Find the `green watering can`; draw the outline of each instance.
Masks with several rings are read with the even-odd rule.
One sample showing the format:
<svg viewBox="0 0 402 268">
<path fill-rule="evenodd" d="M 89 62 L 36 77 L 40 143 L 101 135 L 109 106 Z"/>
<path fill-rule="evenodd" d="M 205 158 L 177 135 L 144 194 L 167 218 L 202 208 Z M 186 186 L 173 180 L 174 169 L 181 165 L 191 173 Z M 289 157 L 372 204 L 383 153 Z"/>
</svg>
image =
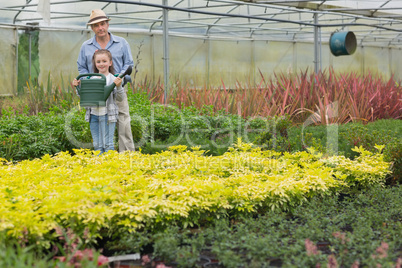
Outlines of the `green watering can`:
<svg viewBox="0 0 402 268">
<path fill-rule="evenodd" d="M 75 79 L 79 80 L 82 77 L 88 77 L 88 79 L 81 79 L 80 86 L 76 88 L 80 96 L 80 106 L 84 107 L 99 106 L 106 106 L 106 101 L 115 87 L 116 86 L 114 82 L 106 87 L 106 78 L 103 74 L 97 73 L 90 73 L 86 74 L 82 74 Z M 132 66 L 129 66 L 125 72 L 117 76 L 121 78 L 132 73 Z M 101 77 L 98 79 L 89 79 L 93 76 Z"/>
</svg>

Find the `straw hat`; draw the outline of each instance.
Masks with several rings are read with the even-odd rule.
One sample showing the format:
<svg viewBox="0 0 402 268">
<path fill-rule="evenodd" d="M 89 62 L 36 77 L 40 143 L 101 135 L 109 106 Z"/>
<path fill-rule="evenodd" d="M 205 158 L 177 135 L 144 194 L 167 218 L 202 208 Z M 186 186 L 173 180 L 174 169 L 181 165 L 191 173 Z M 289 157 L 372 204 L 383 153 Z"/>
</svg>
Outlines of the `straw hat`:
<svg viewBox="0 0 402 268">
<path fill-rule="evenodd" d="M 105 11 L 103 11 L 99 9 L 96 9 L 92 10 L 89 20 L 87 24 L 88 25 L 95 24 L 102 21 L 110 21 L 110 17 L 109 19 L 104 12 Z"/>
</svg>

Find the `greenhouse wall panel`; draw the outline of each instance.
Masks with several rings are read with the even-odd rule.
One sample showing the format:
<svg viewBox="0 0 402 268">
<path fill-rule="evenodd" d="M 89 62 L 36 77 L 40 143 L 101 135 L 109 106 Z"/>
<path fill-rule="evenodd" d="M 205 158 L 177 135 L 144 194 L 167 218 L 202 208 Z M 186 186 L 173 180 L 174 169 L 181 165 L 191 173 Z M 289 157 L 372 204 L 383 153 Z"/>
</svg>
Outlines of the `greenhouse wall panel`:
<svg viewBox="0 0 402 268">
<path fill-rule="evenodd" d="M 296 43 L 296 56 L 295 54 L 296 59 L 296 61 L 295 59 L 296 64 L 294 67 L 294 71 L 297 73 L 301 71 L 304 71 L 308 69 L 310 71 L 314 71 L 314 44 L 308 43 Z M 323 69 L 325 69 L 324 65 L 323 67 L 322 65 Z"/>
<path fill-rule="evenodd" d="M 402 4 L 398 1 L 322 1 L 318 4 L 314 1 L 227 1 L 215 0 L 167 1 L 153 0 L 125 3 L 110 1 L 78 1 L 0 0 L 0 32 L 3 38 L 0 42 L 0 51 L 3 62 L 0 96 L 26 92 L 26 84 L 29 80 L 47 85 L 49 76 L 54 86 L 68 87 L 71 79 L 78 75 L 76 62 L 81 44 L 94 35 L 87 23 L 92 9 L 103 9 L 110 20 L 110 33 L 124 37 L 130 44 L 136 68 L 135 78 L 137 83 L 147 78 L 151 86 L 165 82 L 163 32 L 169 35 L 169 78 L 172 85 L 179 82 L 196 87 L 210 86 L 231 88 L 261 82 L 261 73 L 265 79 L 271 79 L 277 73 L 298 73 L 306 70 L 310 72 L 332 68 L 339 73 L 347 72 L 380 74 L 386 79 L 394 75 L 396 79 L 402 79 L 401 56 L 402 37 L 401 32 Z M 357 49 L 353 55 L 335 57 L 330 51 L 331 36 L 337 32 L 352 32 L 356 38 Z M 33 64 L 28 65 L 28 44 L 32 44 Z M 320 49 L 315 53 L 315 42 Z"/>
<path fill-rule="evenodd" d="M 116 33 L 116 35 L 123 37 L 126 39 L 130 46 L 134 62 L 134 66 L 136 67 L 138 71 L 134 78 L 138 81 L 146 78 L 149 80 L 154 81 L 155 79 L 154 75 L 155 71 L 154 39 L 154 35 L 144 34 L 130 34 L 124 35 L 120 33 Z M 163 70 L 163 67 L 159 69 Z"/>
<path fill-rule="evenodd" d="M 272 41 L 267 43 L 259 40 L 256 52 L 256 68 L 257 72 L 260 70 L 265 78 L 270 78 L 276 73 L 292 71 L 293 65 L 294 52 L 293 47 L 293 43 L 285 42 L 278 42 Z M 259 77 L 257 75 L 257 81 L 259 81 Z"/>
<path fill-rule="evenodd" d="M 74 77 L 78 76 L 77 61 L 78 56 L 82 43 L 91 36 L 86 34 L 86 33 L 70 31 L 40 31 L 39 42 L 39 54 L 40 68 L 39 81 L 46 85 L 48 80 L 49 75 L 53 84 L 60 84 L 62 78 L 67 83 L 71 82 Z"/>
<path fill-rule="evenodd" d="M 391 74 L 395 76 L 393 77 L 397 80 L 401 80 L 402 78 L 402 69 L 401 65 L 402 59 L 402 53 L 401 49 L 391 49 L 390 53 L 391 63 L 390 62 Z"/>
<path fill-rule="evenodd" d="M 17 42 L 16 38 L 17 34 L 15 29 L 9 28 L 0 28 L 0 34 L 3 38 L 0 38 L 0 50 L 1 60 L 0 71 L 1 75 L 0 84 L 0 96 L 6 96 L 11 95 L 16 92 L 17 88 L 17 79 L 16 56 L 16 50 Z"/>
<path fill-rule="evenodd" d="M 173 81 L 179 81 L 186 83 L 190 86 L 202 86 L 208 84 L 208 48 L 209 50 L 208 40 L 196 39 L 192 39 L 180 37 L 174 37 L 170 39 L 170 67 L 172 71 L 170 76 Z"/>
<path fill-rule="evenodd" d="M 267 79 L 271 78 L 276 73 L 296 73 L 307 70 L 314 71 L 314 43 L 300 42 L 249 40 L 210 40 L 206 39 L 175 36 L 169 36 L 170 54 L 170 83 L 179 81 L 195 87 L 202 87 L 208 85 L 215 87 L 224 85 L 228 88 L 235 88 L 238 81 L 242 84 L 261 82 L 261 74 Z M 47 84 L 49 74 L 53 84 L 68 87 L 71 80 L 78 75 L 76 63 L 81 45 L 86 40 L 92 37 L 92 33 L 89 29 L 86 31 L 62 30 L 41 30 L 39 37 L 39 52 L 40 68 L 39 83 Z M 321 60 L 320 65 L 323 70 L 333 67 L 336 72 L 378 73 L 387 78 L 393 73 L 398 80 L 402 77 L 399 65 L 402 59 L 400 49 L 394 48 L 366 47 L 358 46 L 354 54 L 349 56 L 333 56 L 330 51 L 328 43 L 321 43 Z M 161 34 L 139 33 L 123 33 L 117 32 L 113 34 L 124 37 L 130 44 L 134 62 L 138 70 L 135 78 L 137 82 L 142 81 L 146 78 L 154 85 L 158 80 L 163 81 L 164 72 L 163 51 L 163 38 Z M 4 95 L 17 93 L 16 63 L 16 29 L 0 28 L 4 37 L 1 41 L 1 51 L 3 58 L 2 72 L 4 76 L 11 79 L 3 79 L 0 93 Z M 64 84 L 60 85 L 63 78 Z M 136 64 L 138 58 L 140 62 Z"/>
<path fill-rule="evenodd" d="M 386 48 L 375 48 L 365 47 L 364 50 L 364 65 L 363 69 L 364 73 L 370 73 L 382 75 L 382 76 L 387 77 L 391 72 L 391 70 L 390 70 L 392 58 L 390 58 L 390 49 Z"/>
<path fill-rule="evenodd" d="M 331 54 L 330 50 L 328 50 L 328 54 L 330 54 L 330 65 L 336 72 L 341 73 L 350 72 L 361 73 L 363 72 L 364 56 L 364 50 L 361 49 L 361 47 L 357 47 L 356 51 L 351 55 L 349 55 L 335 56 Z"/>
<path fill-rule="evenodd" d="M 252 41 L 240 41 L 238 42 L 213 40 L 215 41 L 210 41 L 209 64 L 209 83 L 212 85 L 222 85 L 222 81 L 227 87 L 235 87 L 236 82 L 245 81 L 249 81 L 250 78 L 253 78 L 252 68 L 251 67 L 253 63 L 252 45 Z"/>
</svg>

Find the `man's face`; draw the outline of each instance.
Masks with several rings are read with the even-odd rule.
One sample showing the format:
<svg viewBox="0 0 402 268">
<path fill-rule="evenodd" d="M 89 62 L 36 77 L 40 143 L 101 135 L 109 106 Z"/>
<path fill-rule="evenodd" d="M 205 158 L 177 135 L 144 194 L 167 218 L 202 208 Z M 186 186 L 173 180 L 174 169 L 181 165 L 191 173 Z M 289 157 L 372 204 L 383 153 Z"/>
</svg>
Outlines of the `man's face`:
<svg viewBox="0 0 402 268">
<path fill-rule="evenodd" d="M 103 37 L 107 35 L 108 33 L 109 24 L 108 21 L 102 21 L 91 25 L 91 27 L 93 31 L 97 37 Z"/>
</svg>

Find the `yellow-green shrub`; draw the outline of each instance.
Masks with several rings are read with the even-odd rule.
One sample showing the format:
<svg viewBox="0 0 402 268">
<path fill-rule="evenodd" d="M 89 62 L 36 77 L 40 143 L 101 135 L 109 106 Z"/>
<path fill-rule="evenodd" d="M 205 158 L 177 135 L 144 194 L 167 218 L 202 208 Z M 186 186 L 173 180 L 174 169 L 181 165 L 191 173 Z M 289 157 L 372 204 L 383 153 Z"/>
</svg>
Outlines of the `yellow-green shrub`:
<svg viewBox="0 0 402 268">
<path fill-rule="evenodd" d="M 350 186 L 355 187 L 361 185 L 366 186 L 382 183 L 389 169 L 389 164 L 384 162 L 381 155 L 369 153 L 360 148 L 361 156 L 354 161 L 338 156 L 324 158 L 311 152 L 302 152 L 282 155 L 273 151 L 264 151 L 239 141 L 222 156 L 205 156 L 203 151 L 195 147 L 190 151 L 184 146 L 175 146 L 164 152 L 152 155 L 147 155 L 140 152 L 127 152 L 123 153 L 111 152 L 98 156 L 94 152 L 87 150 L 77 150 L 74 156 L 64 152 L 60 153 L 53 157 L 47 155 L 39 159 L 12 164 L 4 160 L 0 166 L 0 231 L 5 231 L 9 237 L 20 238 L 25 235 L 46 243 L 56 226 L 69 227 L 78 232 L 86 232 L 91 239 L 100 236 L 99 231 L 104 228 L 110 231 L 134 231 L 140 228 L 177 220 L 186 225 L 196 224 L 211 217 L 219 217 L 227 213 L 243 214 L 268 209 L 290 208 L 303 202 L 313 195 L 330 194 Z"/>
</svg>

